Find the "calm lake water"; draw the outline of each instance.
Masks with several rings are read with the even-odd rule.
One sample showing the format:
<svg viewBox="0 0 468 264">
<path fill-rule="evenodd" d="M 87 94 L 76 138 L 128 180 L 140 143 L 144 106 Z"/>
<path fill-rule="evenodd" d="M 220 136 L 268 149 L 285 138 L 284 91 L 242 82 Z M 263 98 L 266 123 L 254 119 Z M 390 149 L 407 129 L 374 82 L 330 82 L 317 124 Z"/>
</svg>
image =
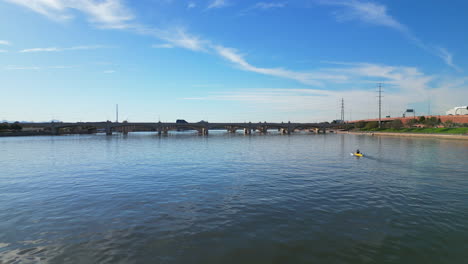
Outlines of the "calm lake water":
<svg viewBox="0 0 468 264">
<path fill-rule="evenodd" d="M 295 134 L 290 136 L 273 134 L 248 136 L 213 131 L 207 138 L 190 133 L 174 133 L 166 137 L 159 137 L 153 133 L 132 133 L 128 136 L 83 135 L 77 136 L 0 138 L 0 263 L 295 263 L 468 263 L 468 141 L 368 136 Z M 357 158 L 349 154 L 358 147 L 367 157 Z"/>
</svg>

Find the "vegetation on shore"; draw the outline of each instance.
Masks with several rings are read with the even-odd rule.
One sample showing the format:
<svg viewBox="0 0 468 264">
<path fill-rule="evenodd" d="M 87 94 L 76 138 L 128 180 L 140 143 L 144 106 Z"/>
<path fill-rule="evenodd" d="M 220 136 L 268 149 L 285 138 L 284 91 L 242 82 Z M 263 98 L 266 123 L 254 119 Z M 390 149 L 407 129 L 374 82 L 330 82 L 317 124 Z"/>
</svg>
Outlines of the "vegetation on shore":
<svg viewBox="0 0 468 264">
<path fill-rule="evenodd" d="M 12 124 L 6 123 L 0 123 L 0 132 L 15 131 L 15 132 L 20 131 L 22 130 L 22 126 L 18 123 L 20 122 L 16 122 Z"/>
<path fill-rule="evenodd" d="M 468 129 L 467 124 L 457 124 L 450 121 L 442 123 L 440 119 L 433 117 L 426 119 L 423 115 L 421 118 L 412 120 L 405 124 L 400 120 L 398 119 L 388 123 L 384 123 L 380 129 L 378 126 L 378 122 L 374 121 L 365 123 L 358 123 L 354 126 L 361 131 L 380 132 L 405 133 L 413 133 L 436 134 L 468 134 Z"/>
<path fill-rule="evenodd" d="M 383 132 L 404 133 L 416 133 L 437 134 L 468 134 L 468 127 L 452 128 L 431 128 L 425 127 L 427 128 L 402 128 L 398 129 L 392 128 L 379 128 L 366 129 L 364 128 L 360 130 L 362 131 Z"/>
</svg>

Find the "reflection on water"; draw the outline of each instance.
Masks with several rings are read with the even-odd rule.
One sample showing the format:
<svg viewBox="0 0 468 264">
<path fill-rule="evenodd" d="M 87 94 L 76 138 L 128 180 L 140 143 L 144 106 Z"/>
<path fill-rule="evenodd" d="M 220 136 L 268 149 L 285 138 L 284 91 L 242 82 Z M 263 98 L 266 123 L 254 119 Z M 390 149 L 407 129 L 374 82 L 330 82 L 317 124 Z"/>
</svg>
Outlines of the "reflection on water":
<svg viewBox="0 0 468 264">
<path fill-rule="evenodd" d="M 468 182 L 467 141 L 430 139 L 377 137 L 346 135 L 319 135 L 301 134 L 286 136 L 276 134 L 244 136 L 216 132 L 205 138 L 184 132 L 171 134 L 167 137 L 159 137 L 151 133 L 132 133 L 127 136 L 90 135 L 49 137 L 1 138 L 0 175 L 0 263 L 312 263 L 461 263 L 468 258 L 468 202 L 466 198 Z M 358 148 L 366 155 L 362 159 L 349 155 Z"/>
</svg>

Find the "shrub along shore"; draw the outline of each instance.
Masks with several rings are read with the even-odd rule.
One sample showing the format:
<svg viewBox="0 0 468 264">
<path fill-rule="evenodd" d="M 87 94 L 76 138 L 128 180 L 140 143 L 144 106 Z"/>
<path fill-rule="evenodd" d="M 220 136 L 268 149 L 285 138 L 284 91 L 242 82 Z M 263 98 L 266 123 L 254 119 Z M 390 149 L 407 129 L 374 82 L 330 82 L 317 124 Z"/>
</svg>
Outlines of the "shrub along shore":
<svg viewBox="0 0 468 264">
<path fill-rule="evenodd" d="M 425 128 L 399 128 L 401 129 L 393 128 L 373 128 L 369 129 L 363 128 L 359 130 L 361 131 L 372 132 L 379 132 L 400 133 L 412 133 L 433 134 L 458 134 L 456 135 L 464 134 L 468 134 L 468 127 L 446 128 L 431 128 L 427 127 Z"/>
</svg>

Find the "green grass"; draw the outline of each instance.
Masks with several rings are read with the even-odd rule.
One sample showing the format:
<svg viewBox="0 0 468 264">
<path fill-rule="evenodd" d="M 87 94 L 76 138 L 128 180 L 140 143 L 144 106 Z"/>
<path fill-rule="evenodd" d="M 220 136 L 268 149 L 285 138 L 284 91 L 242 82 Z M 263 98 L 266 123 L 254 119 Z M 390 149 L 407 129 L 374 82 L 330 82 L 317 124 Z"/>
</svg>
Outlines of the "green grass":
<svg viewBox="0 0 468 264">
<path fill-rule="evenodd" d="M 398 129 L 388 128 L 384 128 L 378 129 L 380 128 L 370 129 L 361 129 L 361 131 L 367 131 L 384 132 L 405 133 L 417 133 L 438 134 L 468 134 L 468 127 L 462 127 L 460 128 L 406 128 Z"/>
</svg>

